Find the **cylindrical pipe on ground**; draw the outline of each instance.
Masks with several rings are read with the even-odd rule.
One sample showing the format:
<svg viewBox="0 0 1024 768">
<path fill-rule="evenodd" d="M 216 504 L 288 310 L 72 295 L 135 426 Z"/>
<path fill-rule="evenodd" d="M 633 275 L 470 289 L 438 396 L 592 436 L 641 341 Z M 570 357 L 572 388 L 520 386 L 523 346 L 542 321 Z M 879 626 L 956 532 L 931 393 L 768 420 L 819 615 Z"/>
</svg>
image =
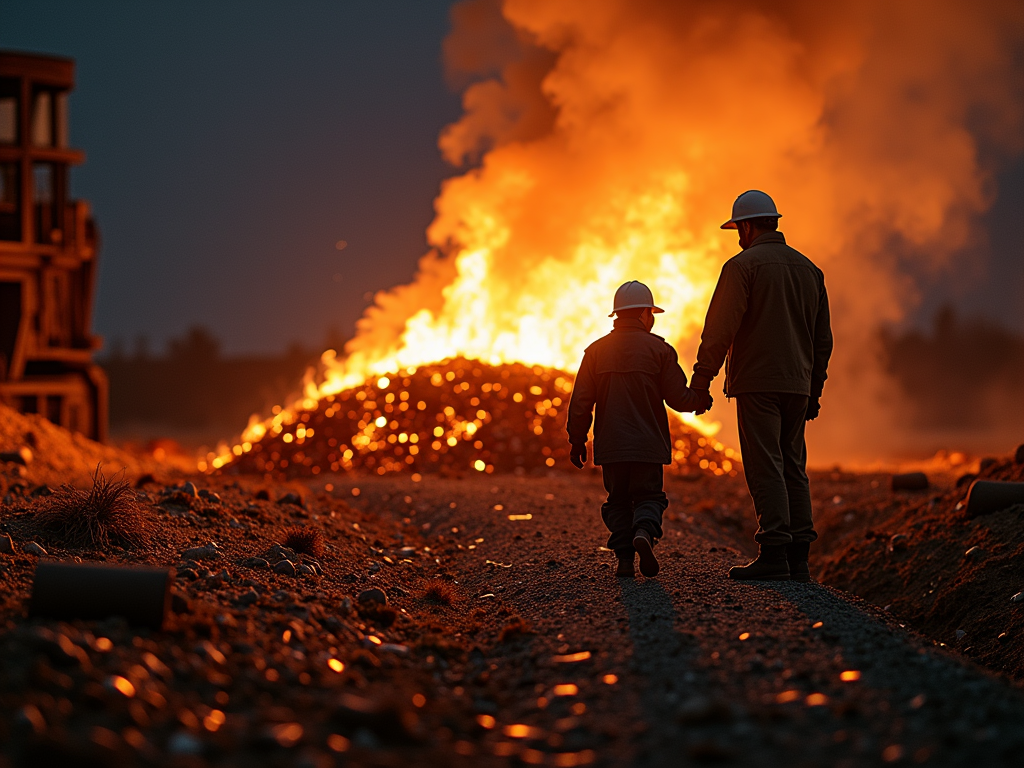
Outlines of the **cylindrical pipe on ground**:
<svg viewBox="0 0 1024 768">
<path fill-rule="evenodd" d="M 896 474 L 892 476 L 892 490 L 925 490 L 929 488 L 929 481 L 927 475 L 922 472 L 911 472 L 909 473 Z"/>
<path fill-rule="evenodd" d="M 969 488 L 967 498 L 967 515 L 973 517 L 999 511 L 1018 504 L 1024 505 L 1024 482 L 1006 482 L 975 480 Z"/>
<path fill-rule="evenodd" d="M 119 616 L 125 618 L 130 624 L 160 629 L 170 608 L 172 575 L 170 569 L 164 568 L 65 563 L 54 561 L 40 561 L 36 567 L 29 610 L 29 615 L 64 620 L 89 620 Z"/>
</svg>

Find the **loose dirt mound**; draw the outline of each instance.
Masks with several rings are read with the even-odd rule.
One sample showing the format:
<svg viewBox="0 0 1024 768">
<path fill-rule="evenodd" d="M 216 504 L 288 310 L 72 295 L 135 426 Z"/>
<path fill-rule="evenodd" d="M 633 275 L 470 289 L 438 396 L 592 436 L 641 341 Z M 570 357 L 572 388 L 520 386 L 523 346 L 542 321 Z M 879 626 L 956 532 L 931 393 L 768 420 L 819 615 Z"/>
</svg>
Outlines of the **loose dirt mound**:
<svg viewBox="0 0 1024 768">
<path fill-rule="evenodd" d="M 823 582 L 858 595 L 891 611 L 924 633 L 995 670 L 1004 672 L 1019 682 L 1024 680 L 1024 648 L 1019 641 L 1024 634 L 1024 602 L 1012 602 L 1013 596 L 1024 590 L 1024 505 L 970 519 L 966 513 L 967 482 L 944 492 L 928 492 L 917 495 L 912 502 L 882 502 L 854 511 L 859 518 L 871 519 L 870 525 L 829 544 L 822 542 L 827 551 L 817 562 L 817 577 Z M 989 480 L 1024 481 L 1024 465 L 1005 458 L 987 467 L 978 477 Z M 820 521 L 827 529 L 836 513 L 826 509 Z"/>
<path fill-rule="evenodd" d="M 390 473 L 436 473 L 457 474 L 470 471 L 528 473 L 541 472 L 556 466 L 568 467 L 568 445 L 564 426 L 572 384 L 572 375 L 555 370 L 517 364 L 492 366 L 478 361 L 458 359 L 417 369 L 408 375 L 373 379 L 360 386 L 329 396 L 307 409 L 278 414 L 268 434 L 245 449 L 245 444 L 236 448 L 236 457 L 223 471 L 267 475 L 269 479 L 312 476 L 323 472 L 366 471 L 382 475 Z M 717 474 L 736 473 L 738 458 L 713 439 L 707 439 L 673 419 L 673 471 L 683 475 L 705 471 Z"/>
<path fill-rule="evenodd" d="M 27 448 L 22 459 L 24 466 L 19 462 L 6 462 L 0 465 L 4 468 L 5 484 L 20 482 L 32 485 L 46 484 L 53 486 L 68 483 L 88 487 L 98 464 L 102 465 L 104 473 L 109 475 L 123 470 L 130 476 L 167 470 L 166 466 L 150 458 L 140 457 L 112 447 L 95 442 L 78 434 L 73 434 L 38 415 L 23 415 L 0 404 L 0 452 L 13 454 Z M 7 487 L 1 489 L 6 495 Z"/>
</svg>

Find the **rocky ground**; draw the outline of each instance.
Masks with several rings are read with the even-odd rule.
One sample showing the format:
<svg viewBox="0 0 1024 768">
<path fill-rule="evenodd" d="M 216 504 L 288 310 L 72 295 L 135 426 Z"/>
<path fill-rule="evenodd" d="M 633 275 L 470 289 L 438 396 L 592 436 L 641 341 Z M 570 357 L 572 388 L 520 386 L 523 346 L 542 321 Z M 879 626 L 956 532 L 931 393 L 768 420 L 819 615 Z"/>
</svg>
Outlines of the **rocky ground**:
<svg viewBox="0 0 1024 768">
<path fill-rule="evenodd" d="M 597 512 L 602 495 L 599 475 L 588 470 L 529 477 L 476 473 L 467 478 L 323 475 L 302 483 L 270 484 L 255 480 L 155 474 L 133 490 L 152 532 L 139 546 L 73 547 L 36 517 L 52 497 L 8 463 L 0 542 L 0 579 L 0 765 L 328 766 L 473 765 L 670 765 L 705 763 L 823 766 L 1017 764 L 1024 745 L 1024 696 L 1018 687 L 916 632 L 897 604 L 887 611 L 824 585 L 730 583 L 723 574 L 751 548 L 749 502 L 740 477 L 669 478 L 671 502 L 658 579 L 616 580 Z M 174 571 L 174 609 L 163 631 L 133 628 L 118 620 L 64 623 L 24 617 L 34 568 L 40 557 L 165 565 Z M 823 534 L 817 573 L 835 568 L 842 541 L 890 541 L 896 529 L 880 528 L 866 538 L 862 514 L 888 505 L 909 514 L 940 491 L 927 496 L 893 495 L 886 476 L 835 472 L 816 474 L 813 490 Z M 1010 573 L 999 605 L 1010 627 L 1024 608 L 1008 598 L 1024 586 Z M 1005 526 L 987 536 L 1019 537 L 1019 527 Z M 907 546 L 903 558 L 931 547 Z"/>
</svg>

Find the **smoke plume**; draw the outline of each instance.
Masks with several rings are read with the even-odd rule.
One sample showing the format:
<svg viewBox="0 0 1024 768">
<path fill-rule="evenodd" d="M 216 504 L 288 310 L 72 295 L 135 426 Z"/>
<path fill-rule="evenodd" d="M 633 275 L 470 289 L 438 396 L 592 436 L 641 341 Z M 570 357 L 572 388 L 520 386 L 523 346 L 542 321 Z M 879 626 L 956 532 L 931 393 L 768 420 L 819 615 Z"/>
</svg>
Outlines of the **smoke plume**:
<svg viewBox="0 0 1024 768">
<path fill-rule="evenodd" d="M 464 116 L 441 134 L 439 145 L 446 160 L 470 169 L 444 183 L 427 236 L 433 247 L 413 284 L 380 294 L 339 364 L 348 372 L 417 364 L 453 354 L 575 367 L 586 344 L 608 330 L 611 295 L 627 279 L 645 280 L 666 312 L 655 330 L 677 345 L 685 368 L 692 361 L 708 301 L 722 263 L 738 250 L 734 234 L 719 230 L 737 193 L 756 187 L 776 198 L 787 240 L 825 270 L 837 345 L 819 421 L 811 427 L 812 460 L 851 459 L 901 449 L 888 383 L 876 362 L 875 345 L 879 324 L 898 321 L 918 300 L 904 264 L 939 272 L 976 234 L 972 224 L 994 199 L 993 170 L 979 158 L 1006 158 L 1022 150 L 1021 57 L 1024 19 L 1018 0 L 967 3 L 915 0 L 775 1 L 581 0 L 467 0 L 453 9 L 453 30 L 443 46 L 451 82 L 464 88 Z M 731 409 L 721 397 L 711 416 L 727 424 L 722 438 L 732 443 Z"/>
</svg>

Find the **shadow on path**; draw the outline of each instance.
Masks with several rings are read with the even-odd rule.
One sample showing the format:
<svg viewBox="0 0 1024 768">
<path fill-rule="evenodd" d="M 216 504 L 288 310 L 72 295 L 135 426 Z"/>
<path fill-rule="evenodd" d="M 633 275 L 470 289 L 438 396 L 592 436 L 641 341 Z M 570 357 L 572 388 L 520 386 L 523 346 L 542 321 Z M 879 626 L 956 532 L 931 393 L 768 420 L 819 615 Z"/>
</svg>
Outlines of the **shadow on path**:
<svg viewBox="0 0 1024 768">
<path fill-rule="evenodd" d="M 641 766 L 681 765 L 685 756 L 716 760 L 730 757 L 733 753 L 717 736 L 721 723 L 730 719 L 720 702 L 708 695 L 708 681 L 698 668 L 699 644 L 693 636 L 678 631 L 676 610 L 671 598 L 660 582 L 652 580 L 620 580 L 621 600 L 627 611 L 629 633 L 633 648 L 632 667 L 637 676 L 646 681 L 643 693 L 642 707 L 648 731 L 640 746 L 634 764 Z"/>
</svg>

